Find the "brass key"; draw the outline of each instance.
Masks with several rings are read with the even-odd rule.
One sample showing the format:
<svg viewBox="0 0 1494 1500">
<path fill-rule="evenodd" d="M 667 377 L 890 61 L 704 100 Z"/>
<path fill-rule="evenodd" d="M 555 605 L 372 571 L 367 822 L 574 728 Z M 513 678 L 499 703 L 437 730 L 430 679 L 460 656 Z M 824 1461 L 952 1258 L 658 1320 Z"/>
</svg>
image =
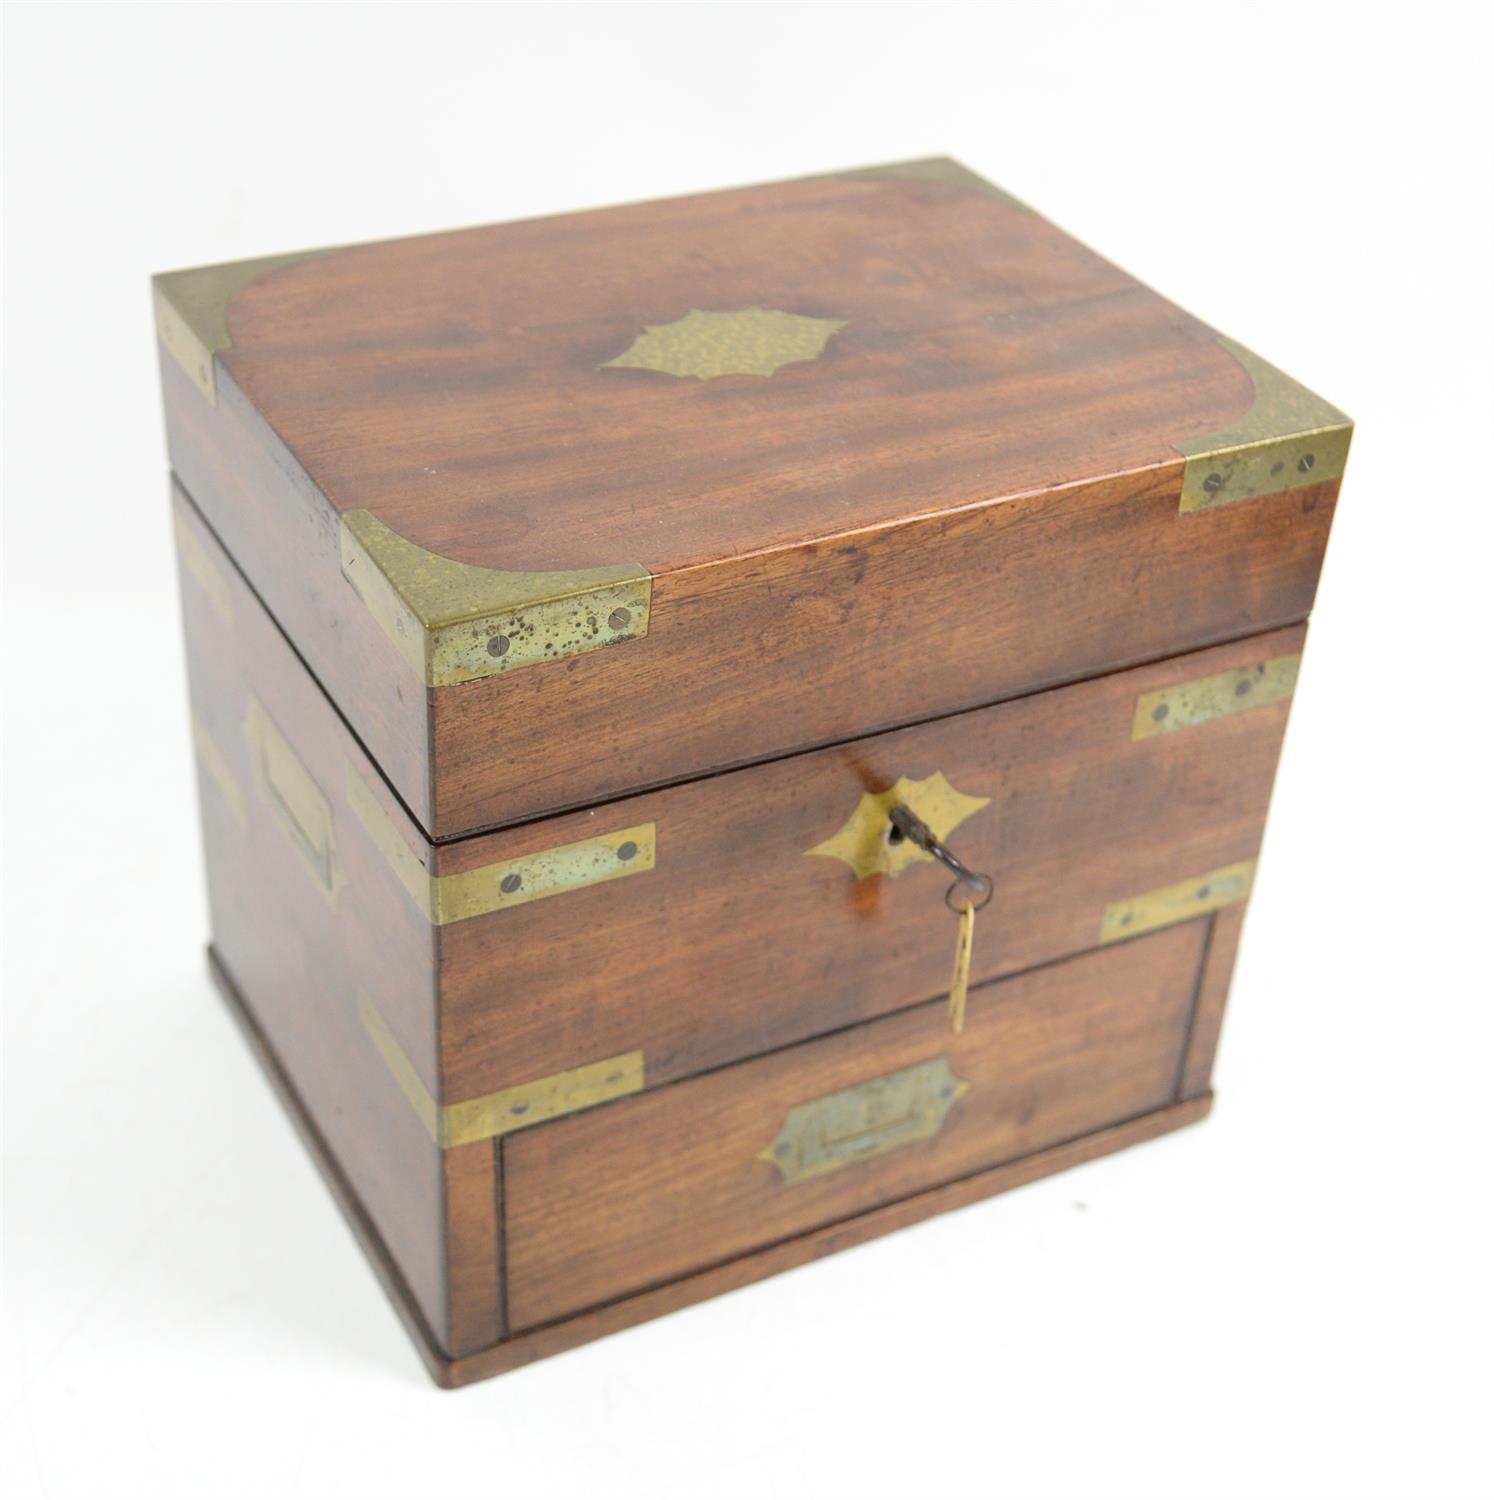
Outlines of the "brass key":
<svg viewBox="0 0 1494 1500">
<path fill-rule="evenodd" d="M 949 1013 L 952 1028 L 957 1034 L 963 1030 L 972 951 L 975 913 L 989 903 L 994 892 L 994 883 L 989 876 L 969 870 L 933 833 L 931 829 L 906 806 L 900 804 L 891 810 L 890 819 L 897 837 L 904 838 L 945 865 L 957 878 L 945 893 L 945 904 L 959 916 L 955 957 L 950 986 Z"/>
</svg>

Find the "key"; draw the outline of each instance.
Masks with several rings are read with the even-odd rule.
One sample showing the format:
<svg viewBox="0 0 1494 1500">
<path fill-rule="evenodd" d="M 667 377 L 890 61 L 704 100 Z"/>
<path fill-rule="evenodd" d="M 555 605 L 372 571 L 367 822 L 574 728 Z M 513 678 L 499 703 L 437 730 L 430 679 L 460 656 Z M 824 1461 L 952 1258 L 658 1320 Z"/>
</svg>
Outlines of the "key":
<svg viewBox="0 0 1494 1500">
<path fill-rule="evenodd" d="M 995 887 L 991 878 L 970 869 L 952 853 L 923 821 L 906 806 L 899 804 L 890 811 L 890 823 L 897 836 L 908 840 L 946 866 L 957 878 L 945 894 L 945 903 L 959 918 L 955 957 L 950 986 L 949 1013 L 952 1028 L 957 1034 L 963 1031 L 972 952 L 975 913 L 990 901 Z"/>
<path fill-rule="evenodd" d="M 949 994 L 949 1017 L 954 1033 L 962 1033 L 964 1025 L 966 1000 L 973 944 L 973 932 L 976 907 L 969 895 L 964 895 L 964 906 L 960 913 L 954 964 Z"/>
</svg>

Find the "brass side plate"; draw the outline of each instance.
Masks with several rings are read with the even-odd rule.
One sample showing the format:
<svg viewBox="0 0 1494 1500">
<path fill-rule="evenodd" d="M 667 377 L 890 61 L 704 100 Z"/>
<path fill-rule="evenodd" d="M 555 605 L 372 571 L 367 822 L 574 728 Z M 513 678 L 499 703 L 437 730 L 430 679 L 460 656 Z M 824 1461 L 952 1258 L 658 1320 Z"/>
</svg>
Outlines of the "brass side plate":
<svg viewBox="0 0 1494 1500">
<path fill-rule="evenodd" d="M 433 1098 L 374 1003 L 361 991 L 358 1000 L 361 1023 L 436 1145 L 444 1149 L 498 1136 L 641 1091 L 644 1085 L 644 1054 L 637 1050 L 443 1107 Z"/>
<path fill-rule="evenodd" d="M 652 822 L 619 829 L 540 852 L 440 877 L 432 876 L 394 826 L 358 771 L 347 763 L 344 777 L 348 803 L 419 909 L 432 923 L 443 925 L 654 869 L 657 845 L 656 825 Z"/>
<path fill-rule="evenodd" d="M 238 824 L 247 831 L 249 824 L 247 800 L 241 787 L 216 742 L 195 712 L 192 716 L 192 730 L 195 749 L 203 770 L 221 794 Z"/>
<path fill-rule="evenodd" d="M 259 700 L 251 693 L 244 726 L 259 793 L 328 902 L 335 907 L 346 880 L 336 849 L 331 805 Z"/>
<path fill-rule="evenodd" d="M 806 855 L 838 858 L 848 865 L 858 879 L 881 873 L 896 877 L 911 863 L 933 859 L 909 840 L 895 841 L 890 822 L 891 809 L 901 803 L 909 807 L 943 842 L 959 825 L 990 802 L 989 798 L 968 796 L 955 789 L 940 771 L 918 782 L 902 776 L 888 791 L 864 793 L 851 817 L 832 837 L 806 851 Z"/>
<path fill-rule="evenodd" d="M 158 337 L 182 369 L 210 402 L 217 405 L 215 353 L 232 345 L 227 323 L 227 306 L 236 292 L 261 275 L 327 253 L 324 248 L 164 273 L 152 277 L 153 300 Z"/>
<path fill-rule="evenodd" d="M 1249 412 L 1233 427 L 1173 445 L 1186 459 L 1179 511 L 1184 513 L 1221 506 L 1340 478 L 1345 470 L 1353 423 L 1341 412 L 1239 344 L 1220 335 L 1219 342 L 1247 371 L 1255 384 L 1255 400 Z"/>
<path fill-rule="evenodd" d="M 1302 657 L 1299 651 L 1138 696 L 1133 722 L 1133 740 L 1140 740 L 1209 722 L 1229 715 L 1289 699 L 1294 691 Z"/>
<path fill-rule="evenodd" d="M 226 625 L 232 625 L 232 600 L 228 582 L 189 523 L 179 511 L 173 510 L 173 529 L 180 559 L 187 572 L 203 590 L 214 609 Z"/>
<path fill-rule="evenodd" d="M 472 566 L 429 552 L 396 533 L 367 510 L 346 511 L 341 518 L 341 563 L 344 576 L 414 670 L 431 687 L 474 680 L 636 639 L 648 634 L 652 575 L 637 563 L 569 572 L 525 573 Z"/>
<path fill-rule="evenodd" d="M 705 380 L 736 374 L 770 376 L 783 366 L 818 359 L 830 338 L 845 326 L 845 320 L 819 318 L 773 309 L 749 308 L 730 311 L 693 310 L 669 324 L 646 326 L 627 349 L 598 368 L 628 368 L 649 370 L 677 377 Z"/>
<path fill-rule="evenodd" d="M 1224 867 L 1154 890 L 1110 904 L 1104 911 L 1099 937 L 1102 944 L 1134 936 L 1190 919 L 1248 899 L 1257 862 L 1252 859 Z"/>
<path fill-rule="evenodd" d="M 757 1158 L 771 1163 L 779 1170 L 784 1185 L 792 1185 L 934 1136 L 942 1128 L 949 1108 L 970 1086 L 954 1074 L 945 1055 L 793 1107 L 774 1140 Z"/>
</svg>

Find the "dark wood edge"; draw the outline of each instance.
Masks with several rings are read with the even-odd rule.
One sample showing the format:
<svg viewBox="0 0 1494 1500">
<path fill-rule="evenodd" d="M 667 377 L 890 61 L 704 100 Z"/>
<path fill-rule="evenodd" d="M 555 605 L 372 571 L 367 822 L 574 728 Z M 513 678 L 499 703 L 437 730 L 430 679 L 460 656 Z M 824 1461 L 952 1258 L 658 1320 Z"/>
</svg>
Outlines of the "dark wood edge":
<svg viewBox="0 0 1494 1500">
<path fill-rule="evenodd" d="M 364 1208 L 235 983 L 211 945 L 207 950 L 209 974 L 227 1007 L 243 1033 L 281 1103 L 322 1174 L 339 1207 L 437 1384 L 448 1386 L 451 1361 L 441 1351 L 406 1282 L 388 1252 L 378 1230 Z"/>
<path fill-rule="evenodd" d="M 1196 1122 L 1211 1110 L 1212 1094 L 1205 1094 L 1009 1163 L 967 1177 L 751 1253 L 737 1259 L 553 1324 L 527 1330 L 492 1348 L 452 1361 L 446 1373 L 447 1384 L 456 1387 L 494 1376 L 854 1246 L 932 1216 L 1025 1185 L 1046 1176 Z"/>
<path fill-rule="evenodd" d="M 1213 914 L 1196 996 L 1193 1017 L 1180 1068 L 1178 1088 L 1179 1096 L 1198 1094 L 1208 1089 L 1222 1029 L 1243 927 L 1248 910 L 1248 902 L 1219 910 Z"/>
<path fill-rule="evenodd" d="M 933 1215 L 983 1199 L 1196 1122 L 1209 1113 L 1213 1095 L 1207 1092 L 1072 1141 L 937 1187 L 868 1212 L 758 1250 L 734 1260 L 555 1323 L 530 1329 L 487 1349 L 453 1360 L 440 1351 L 404 1280 L 268 1042 L 212 948 L 207 950 L 211 976 L 306 1144 L 437 1385 L 452 1388 L 488 1378 L 870 1240 Z"/>
</svg>

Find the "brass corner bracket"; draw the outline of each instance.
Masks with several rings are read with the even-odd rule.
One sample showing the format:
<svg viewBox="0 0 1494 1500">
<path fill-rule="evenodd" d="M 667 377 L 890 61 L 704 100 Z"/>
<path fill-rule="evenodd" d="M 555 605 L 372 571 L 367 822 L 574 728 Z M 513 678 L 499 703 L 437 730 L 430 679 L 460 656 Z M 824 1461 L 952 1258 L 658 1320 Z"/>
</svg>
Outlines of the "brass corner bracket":
<svg viewBox="0 0 1494 1500">
<path fill-rule="evenodd" d="M 559 846 L 443 876 L 433 876 L 402 837 L 359 772 L 345 762 L 345 787 L 348 805 L 422 915 L 437 927 L 653 870 L 657 855 L 657 827 L 652 821 L 599 834 Z"/>
<path fill-rule="evenodd" d="M 1194 876 L 1170 885 L 1135 895 L 1109 904 L 1102 915 L 1098 942 L 1104 944 L 1136 936 L 1198 917 L 1247 900 L 1251 892 L 1257 861 L 1252 858 Z"/>
<path fill-rule="evenodd" d="M 1217 342 L 1243 366 L 1255 385 L 1255 401 L 1243 418 L 1227 429 L 1172 444 L 1186 460 L 1178 510 L 1183 513 L 1208 509 L 1342 478 L 1354 425 L 1346 415 L 1244 347 L 1220 334 Z"/>
<path fill-rule="evenodd" d="M 341 566 L 346 579 L 411 666 L 429 687 L 465 682 L 639 638 L 647 634 L 653 576 L 639 564 L 553 572 L 515 572 L 467 564 L 432 553 L 395 532 L 365 508 L 344 512 L 341 519 Z"/>
<path fill-rule="evenodd" d="M 512 1131 L 641 1092 L 644 1086 L 644 1054 L 640 1049 L 586 1064 L 556 1074 L 450 1104 L 441 1104 L 433 1097 L 384 1018 L 367 994 L 358 992 L 358 1011 L 363 1028 L 436 1146 L 444 1150 L 504 1135 Z"/>
<path fill-rule="evenodd" d="M 169 352 L 210 403 L 218 404 L 214 354 L 232 345 L 227 323 L 227 306 L 236 292 L 263 274 L 327 253 L 323 248 L 157 274 L 151 279 L 157 334 Z"/>
<path fill-rule="evenodd" d="M 1303 654 L 1299 650 L 1139 695 L 1133 715 L 1132 740 L 1142 740 L 1196 726 L 1245 711 L 1289 700 L 1294 692 Z"/>
</svg>

